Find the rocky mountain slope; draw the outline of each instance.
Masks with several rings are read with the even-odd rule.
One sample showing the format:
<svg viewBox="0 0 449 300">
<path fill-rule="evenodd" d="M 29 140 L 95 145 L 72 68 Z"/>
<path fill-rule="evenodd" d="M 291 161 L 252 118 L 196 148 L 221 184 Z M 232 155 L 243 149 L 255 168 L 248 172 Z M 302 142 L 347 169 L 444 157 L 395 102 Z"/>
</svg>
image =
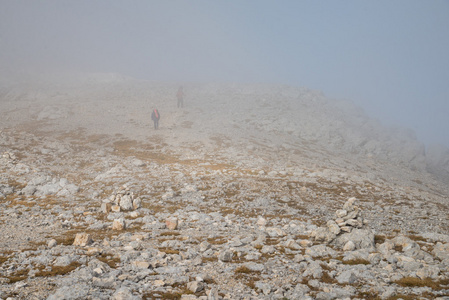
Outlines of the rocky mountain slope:
<svg viewBox="0 0 449 300">
<path fill-rule="evenodd" d="M 351 103 L 326 99 L 320 92 L 285 86 L 227 84 L 185 84 L 185 108 L 177 109 L 175 96 L 178 85 L 137 81 L 112 74 L 98 74 L 68 80 L 4 82 L 0 85 L 0 169 L 0 298 L 23 299 L 345 299 L 449 298 L 448 148 L 434 147 L 428 150 L 407 130 L 385 128 Z M 154 130 L 150 116 L 153 107 L 157 107 L 161 113 L 160 130 Z"/>
</svg>

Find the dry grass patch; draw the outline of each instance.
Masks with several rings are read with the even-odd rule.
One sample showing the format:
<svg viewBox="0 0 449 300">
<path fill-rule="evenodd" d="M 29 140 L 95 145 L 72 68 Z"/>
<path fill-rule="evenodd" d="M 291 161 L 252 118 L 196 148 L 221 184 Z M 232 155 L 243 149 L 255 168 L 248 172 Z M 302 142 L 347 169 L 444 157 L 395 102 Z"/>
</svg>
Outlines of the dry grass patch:
<svg viewBox="0 0 449 300">
<path fill-rule="evenodd" d="M 13 187 L 15 191 L 23 189 L 27 185 L 26 183 L 22 183 L 17 181 L 13 179 L 8 179 L 8 185 Z"/>
<path fill-rule="evenodd" d="M 22 195 L 17 195 L 16 193 L 12 193 L 12 194 L 7 195 L 5 199 L 5 204 L 6 204 L 8 208 L 18 208 L 21 210 L 28 211 L 33 207 L 37 205 L 38 205 L 42 207 L 46 206 L 41 203 L 43 202 L 35 201 L 37 199 L 33 196 L 26 197 Z M 23 212 L 19 211 L 18 210 L 18 214 L 21 214 Z"/>
<path fill-rule="evenodd" d="M 76 233 L 79 233 L 79 231 L 75 231 L 77 232 L 73 234 L 69 233 L 66 232 L 65 234 L 61 236 L 55 237 L 55 241 L 56 240 L 58 245 L 62 245 L 67 246 L 73 245 L 75 238 Z"/>
<path fill-rule="evenodd" d="M 293 249 L 288 247 L 281 246 L 277 246 L 276 249 L 277 249 L 279 253 L 283 255 L 289 259 L 293 259 L 294 258 L 296 254 L 296 250 Z M 287 253 L 288 250 L 295 251 L 295 253 Z"/>
<path fill-rule="evenodd" d="M 179 232 L 175 231 L 163 231 L 165 232 L 161 232 L 160 235 L 161 236 L 179 236 L 180 234 Z"/>
<path fill-rule="evenodd" d="M 330 276 L 328 272 L 327 271 L 323 271 L 322 276 L 320 280 L 321 283 L 334 284 L 338 283 L 336 279 Z"/>
<path fill-rule="evenodd" d="M 29 269 L 22 269 L 24 270 L 19 270 L 9 276 L 6 276 L 6 277 L 9 281 L 10 284 L 24 280 L 28 278 Z"/>
<path fill-rule="evenodd" d="M 176 300 L 181 299 L 181 298 L 184 293 L 180 291 L 176 292 L 157 292 L 156 291 L 152 292 L 146 293 L 142 295 L 142 299 L 145 300 L 159 299 Z M 188 291 L 188 292 L 184 294 L 194 294 L 190 291 Z"/>
<path fill-rule="evenodd" d="M 2 253 L 0 253 L 0 266 L 9 259 L 10 255 L 14 253 L 13 251 L 2 251 Z"/>
<path fill-rule="evenodd" d="M 259 273 L 260 275 L 260 271 L 254 271 L 243 265 L 238 267 L 237 267 L 234 272 L 237 273 L 242 273 L 246 274 L 255 273 Z"/>
<path fill-rule="evenodd" d="M 394 251 L 398 252 L 402 252 L 403 250 L 403 249 L 402 245 L 395 245 L 393 249 L 394 249 Z"/>
<path fill-rule="evenodd" d="M 216 237 L 212 238 L 208 238 L 207 241 L 207 242 L 211 244 L 218 245 L 224 244 L 228 242 L 228 239 L 224 237 Z"/>
<path fill-rule="evenodd" d="M 254 248 L 258 250 L 260 250 L 264 247 L 263 246 L 262 244 L 256 244 L 258 245 L 254 245 Z"/>
<path fill-rule="evenodd" d="M 375 234 L 374 239 L 375 244 L 382 244 L 386 241 L 386 237 L 382 235 L 376 235 Z"/>
<path fill-rule="evenodd" d="M 150 210 L 151 212 L 152 210 L 152 214 L 160 213 L 161 212 L 165 212 L 166 206 L 164 205 L 154 204 L 143 201 L 142 203 L 142 207 Z M 159 194 L 158 196 L 160 196 Z"/>
<path fill-rule="evenodd" d="M 102 254 L 96 255 L 96 257 L 97 259 L 105 263 L 110 267 L 114 269 L 118 267 L 119 266 L 121 262 L 120 258 L 115 256 L 112 254 L 104 253 L 100 253 Z"/>
<path fill-rule="evenodd" d="M 402 294 L 397 294 L 397 295 L 390 297 L 386 300 L 408 300 L 425 299 L 432 299 L 435 297 L 432 295 L 428 295 L 431 297 L 427 298 L 429 297 L 422 298 L 425 296 L 423 295 L 420 296 L 412 294 L 408 295 Z"/>
<path fill-rule="evenodd" d="M 73 262 L 66 266 L 55 266 L 51 267 L 51 271 L 46 271 L 42 270 L 36 273 L 36 277 L 49 277 L 60 275 L 64 275 L 69 273 L 78 268 L 81 264 L 77 262 Z"/>
<path fill-rule="evenodd" d="M 279 243 L 279 239 L 277 238 L 267 238 L 265 241 L 265 245 L 277 245 Z"/>
<path fill-rule="evenodd" d="M 187 288 L 186 284 L 178 285 L 177 284 L 173 286 L 174 290 L 170 292 L 154 291 L 146 293 L 142 295 L 142 299 L 166 299 L 170 300 L 181 299 L 183 295 L 193 295 L 196 297 L 206 296 L 205 292 L 204 290 L 197 293 L 194 293 Z"/>
<path fill-rule="evenodd" d="M 317 288 L 312 286 L 313 285 L 309 285 L 309 281 L 313 279 L 313 277 L 309 276 L 305 277 L 303 277 L 300 283 L 306 285 L 310 288 L 311 291 L 318 291 L 318 289 Z"/>
<path fill-rule="evenodd" d="M 427 239 L 424 238 L 420 236 L 413 234 L 412 235 L 408 235 L 408 239 L 409 238 L 414 241 L 419 242 L 427 242 Z"/>
<path fill-rule="evenodd" d="M 33 247 L 28 248 L 24 248 L 20 250 L 21 252 L 32 251 L 37 251 L 39 248 L 46 247 L 46 245 L 47 245 L 45 241 L 40 241 L 38 242 L 34 241 L 30 241 L 29 244 Z"/>
<path fill-rule="evenodd" d="M 363 259 L 352 259 L 350 260 L 342 261 L 343 264 L 348 265 L 361 265 L 359 264 L 368 265 L 372 264 L 367 260 Z"/>
<path fill-rule="evenodd" d="M 9 259 L 8 258 L 8 257 L 0 256 L 0 266 Z"/>
<path fill-rule="evenodd" d="M 218 257 L 217 256 L 205 257 L 203 255 L 202 259 L 202 263 L 204 264 L 216 262 L 218 261 Z"/>
<path fill-rule="evenodd" d="M 260 280 L 260 271 L 254 271 L 250 269 L 245 266 L 240 266 L 235 269 L 234 274 L 235 272 L 235 279 L 241 281 L 250 288 L 252 289 L 256 289 L 255 285 L 255 281 L 256 282 Z"/>
<path fill-rule="evenodd" d="M 179 254 L 180 252 L 181 251 L 177 250 L 165 247 L 166 248 L 162 247 L 164 248 L 158 248 L 158 250 L 167 254 Z"/>
<path fill-rule="evenodd" d="M 131 233 L 136 232 L 140 230 L 140 228 L 128 228 L 124 230 L 120 231 L 112 230 L 111 228 L 103 229 L 92 229 L 90 230 L 86 228 L 82 227 L 78 227 L 66 231 L 61 235 L 53 238 L 59 243 L 66 246 L 73 245 L 75 238 L 76 234 L 81 233 L 85 233 L 90 235 L 94 241 L 101 241 L 106 238 L 112 241 L 118 234 L 125 233 Z"/>
<path fill-rule="evenodd" d="M 367 300 L 381 300 L 377 292 L 359 292 L 356 296 L 359 298 Z M 388 299 L 390 299 L 389 297 Z"/>
<path fill-rule="evenodd" d="M 150 145 L 152 151 L 142 149 L 148 149 L 149 145 L 138 142 L 134 140 L 130 140 L 124 139 L 125 140 L 120 140 L 113 143 L 115 149 L 117 154 L 124 157 L 129 157 L 133 156 L 143 161 L 151 161 L 156 162 L 162 164 L 168 164 L 183 163 L 180 159 L 174 155 L 162 154 L 154 151 L 161 150 L 166 144 L 159 142 L 158 144 L 157 142 Z"/>
<path fill-rule="evenodd" d="M 394 282 L 395 283 L 403 287 L 429 287 L 434 290 L 438 290 L 447 289 L 449 288 L 449 279 L 439 280 L 434 280 L 430 278 L 420 279 L 421 278 L 411 277 L 405 277 L 401 279 Z"/>
</svg>

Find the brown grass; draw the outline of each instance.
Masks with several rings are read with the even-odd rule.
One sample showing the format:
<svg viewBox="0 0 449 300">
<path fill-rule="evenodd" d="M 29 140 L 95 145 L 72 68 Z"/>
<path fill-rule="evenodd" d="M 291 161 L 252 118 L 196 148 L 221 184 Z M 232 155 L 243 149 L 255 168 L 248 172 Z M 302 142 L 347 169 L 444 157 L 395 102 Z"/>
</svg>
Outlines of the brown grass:
<svg viewBox="0 0 449 300">
<path fill-rule="evenodd" d="M 0 266 L 9 259 L 9 255 L 13 253 L 12 251 L 3 251 L 5 252 L 1 253 L 0 258 Z"/>
<path fill-rule="evenodd" d="M 279 239 L 277 238 L 267 238 L 265 242 L 265 245 L 277 245 L 279 243 Z"/>
<path fill-rule="evenodd" d="M 428 278 L 422 279 L 414 277 L 405 277 L 395 282 L 393 282 L 401 286 L 406 287 L 429 287 L 435 290 L 447 289 L 449 284 L 449 279 L 441 280 L 434 280 L 430 278 Z"/>
<path fill-rule="evenodd" d="M 219 245 L 224 244 L 228 242 L 228 241 L 229 240 L 224 237 L 215 237 L 213 238 L 209 238 L 207 239 L 208 243 L 216 245 Z"/>
<path fill-rule="evenodd" d="M 159 251 L 163 252 L 167 254 L 179 254 L 180 252 L 181 251 L 177 250 L 165 247 L 166 248 L 159 248 Z"/>
<path fill-rule="evenodd" d="M 36 277 L 47 277 L 52 276 L 63 275 L 67 274 L 71 272 L 80 266 L 81 266 L 81 264 L 77 262 L 73 262 L 66 266 L 53 266 L 51 270 L 52 271 L 43 271 L 43 270 L 37 273 L 36 272 Z"/>
<path fill-rule="evenodd" d="M 418 242 L 427 242 L 427 239 L 424 238 L 420 236 L 416 235 L 409 235 L 408 237 L 412 240 Z"/>
<path fill-rule="evenodd" d="M 208 257 L 204 257 L 203 255 L 202 259 L 202 263 L 207 264 L 207 263 L 216 262 L 218 261 L 218 257 L 214 256 Z"/>
<path fill-rule="evenodd" d="M 240 266 L 235 269 L 235 279 L 242 282 L 250 288 L 255 290 L 255 282 L 260 280 L 259 276 L 261 272 L 259 271 L 255 271 L 251 270 L 245 266 Z"/>
<path fill-rule="evenodd" d="M 351 260 L 347 260 L 342 262 L 343 264 L 348 265 L 357 265 L 361 264 L 368 265 L 371 263 L 367 260 L 363 259 L 353 259 Z"/>
<path fill-rule="evenodd" d="M 29 269 L 25 269 L 17 271 L 10 276 L 6 277 L 10 280 L 9 281 L 10 284 L 27 279 L 28 277 Z"/>
<path fill-rule="evenodd" d="M 403 247 L 400 245 L 395 245 L 394 248 L 395 251 L 398 252 L 402 252 L 403 251 Z"/>
<path fill-rule="evenodd" d="M 180 292 L 173 292 L 175 293 L 169 292 L 150 292 L 142 295 L 142 299 L 145 300 L 159 299 L 176 300 L 181 299 L 182 295 Z"/>
<path fill-rule="evenodd" d="M 121 261 L 119 257 L 113 256 L 112 254 L 102 253 L 96 256 L 96 258 L 100 261 L 104 262 L 104 263 L 108 264 L 109 267 L 114 269 L 118 267 L 119 266 Z"/>
<path fill-rule="evenodd" d="M 179 236 L 180 234 L 179 232 L 175 231 L 166 231 L 161 233 L 160 232 L 160 236 Z"/>
<path fill-rule="evenodd" d="M 321 274 L 323 274 L 320 280 L 320 282 L 329 284 L 333 284 L 337 283 L 337 280 L 336 279 L 331 277 L 327 271 L 325 271 Z"/>
<path fill-rule="evenodd" d="M 382 244 L 386 241 L 386 237 L 382 235 L 375 235 L 374 240 L 375 244 Z"/>
<path fill-rule="evenodd" d="M 236 268 L 234 272 L 237 273 L 243 273 L 245 274 L 254 273 L 256 272 L 251 270 L 245 266 L 240 266 Z M 259 271 L 258 273 L 260 273 Z"/>
<path fill-rule="evenodd" d="M 400 300 L 398 299 L 407 300 L 411 300 L 422 299 L 422 296 L 412 295 L 398 294 L 394 296 L 388 298 L 388 300 Z M 429 299 L 433 299 L 434 297 L 432 296 L 431 298 L 427 298 Z"/>
<path fill-rule="evenodd" d="M 142 297 L 143 300 L 156 299 L 163 299 L 174 300 L 181 299 L 183 295 L 194 295 L 198 297 L 201 296 L 205 296 L 205 291 L 197 292 L 199 293 L 194 293 L 188 289 L 187 289 L 185 284 L 177 286 L 175 291 L 169 292 L 163 292 L 155 291 L 143 294 Z"/>
</svg>

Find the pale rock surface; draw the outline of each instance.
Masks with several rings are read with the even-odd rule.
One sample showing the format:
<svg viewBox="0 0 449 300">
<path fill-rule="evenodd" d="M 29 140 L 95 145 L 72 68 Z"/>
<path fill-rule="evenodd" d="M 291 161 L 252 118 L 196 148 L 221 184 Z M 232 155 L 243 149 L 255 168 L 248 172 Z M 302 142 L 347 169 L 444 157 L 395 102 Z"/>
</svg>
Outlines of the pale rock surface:
<svg viewBox="0 0 449 300">
<path fill-rule="evenodd" d="M 77 235 L 76 233 L 75 239 L 73 243 L 74 246 L 83 246 L 81 247 L 87 246 L 93 243 L 93 240 L 90 234 L 84 233 L 78 233 Z"/>
</svg>

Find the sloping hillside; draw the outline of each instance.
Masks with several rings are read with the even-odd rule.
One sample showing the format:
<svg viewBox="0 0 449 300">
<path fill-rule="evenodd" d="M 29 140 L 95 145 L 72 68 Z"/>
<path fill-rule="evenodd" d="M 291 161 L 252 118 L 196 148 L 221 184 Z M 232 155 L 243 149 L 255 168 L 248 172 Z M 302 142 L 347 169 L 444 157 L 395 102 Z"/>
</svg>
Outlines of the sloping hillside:
<svg viewBox="0 0 449 300">
<path fill-rule="evenodd" d="M 263 299 L 391 298 L 397 296 L 437 298 L 448 294 L 449 192 L 446 179 L 447 149 L 435 149 L 426 154 L 422 146 L 408 130 L 385 128 L 351 103 L 327 99 L 319 92 L 285 86 L 227 84 L 185 84 L 185 108 L 177 108 L 175 95 L 179 85 L 138 81 L 113 74 L 96 74 L 75 79 L 3 84 L 0 88 L 0 170 L 0 298 L 152 299 L 170 298 Z M 155 106 L 161 114 L 160 129 L 154 129 L 149 115 Z"/>
</svg>

